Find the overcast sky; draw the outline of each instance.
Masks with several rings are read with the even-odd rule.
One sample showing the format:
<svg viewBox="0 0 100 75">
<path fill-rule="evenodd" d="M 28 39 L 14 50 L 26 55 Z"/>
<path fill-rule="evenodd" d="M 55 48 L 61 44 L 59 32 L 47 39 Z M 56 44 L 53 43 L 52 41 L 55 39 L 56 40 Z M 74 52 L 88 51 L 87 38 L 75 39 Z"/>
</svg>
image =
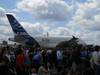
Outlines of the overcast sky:
<svg viewBox="0 0 100 75">
<path fill-rule="evenodd" d="M 100 46 L 100 0 L 0 0 L 0 40 L 7 40 L 9 36 L 10 37 L 13 37 L 13 33 L 8 21 L 5 15 L 5 13 L 9 13 L 13 14 L 22 25 L 27 31 L 28 33 L 34 37 L 35 36 L 42 36 L 48 32 L 50 36 L 64 36 L 68 37 L 74 35 L 77 37 L 78 37 L 85 41 L 86 43 L 91 44 L 99 44 Z"/>
</svg>

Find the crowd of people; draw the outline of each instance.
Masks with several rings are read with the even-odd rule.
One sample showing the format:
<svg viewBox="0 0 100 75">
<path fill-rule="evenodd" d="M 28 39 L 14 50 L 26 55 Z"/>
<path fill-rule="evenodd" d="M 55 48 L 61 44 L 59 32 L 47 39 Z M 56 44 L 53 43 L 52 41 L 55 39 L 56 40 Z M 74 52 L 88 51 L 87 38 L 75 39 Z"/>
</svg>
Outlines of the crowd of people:
<svg viewBox="0 0 100 75">
<path fill-rule="evenodd" d="M 3 75 L 100 75 L 100 47 L 98 46 L 97 46 L 90 48 L 85 47 L 80 45 L 81 46 L 71 47 L 73 48 L 68 47 L 64 48 L 65 49 L 61 48 L 29 48 L 23 47 L 20 45 L 16 47 L 15 48 L 7 46 L 5 47 L 1 47 L 0 50 L 0 74 Z"/>
</svg>

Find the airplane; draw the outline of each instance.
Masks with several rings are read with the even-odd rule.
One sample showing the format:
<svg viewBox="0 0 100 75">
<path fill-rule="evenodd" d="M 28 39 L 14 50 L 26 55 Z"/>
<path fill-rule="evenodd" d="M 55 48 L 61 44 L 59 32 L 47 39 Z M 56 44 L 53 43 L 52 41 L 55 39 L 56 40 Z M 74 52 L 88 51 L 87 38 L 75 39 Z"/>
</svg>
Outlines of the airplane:
<svg viewBox="0 0 100 75">
<path fill-rule="evenodd" d="M 55 47 L 60 43 L 64 41 L 70 40 L 71 38 L 72 37 L 34 37 L 34 38 L 29 35 L 26 31 L 16 19 L 13 15 L 9 14 L 6 14 L 6 15 L 11 26 L 14 33 L 14 38 L 9 38 L 9 40 L 15 42 L 19 43 L 23 45 L 33 46 L 40 47 L 44 47 L 51 48 Z M 48 36 L 48 34 L 46 35 Z"/>
</svg>

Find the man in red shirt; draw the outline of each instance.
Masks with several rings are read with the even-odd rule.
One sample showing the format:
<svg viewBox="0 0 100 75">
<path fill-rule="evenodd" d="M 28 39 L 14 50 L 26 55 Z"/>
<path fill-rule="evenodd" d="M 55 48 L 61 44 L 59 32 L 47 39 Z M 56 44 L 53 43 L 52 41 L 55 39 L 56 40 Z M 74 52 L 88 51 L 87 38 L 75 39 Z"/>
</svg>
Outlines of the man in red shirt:
<svg viewBox="0 0 100 75">
<path fill-rule="evenodd" d="M 25 57 L 22 50 L 20 50 L 18 55 L 16 57 L 16 70 L 18 75 L 23 75 L 24 73 L 24 65 Z"/>
</svg>

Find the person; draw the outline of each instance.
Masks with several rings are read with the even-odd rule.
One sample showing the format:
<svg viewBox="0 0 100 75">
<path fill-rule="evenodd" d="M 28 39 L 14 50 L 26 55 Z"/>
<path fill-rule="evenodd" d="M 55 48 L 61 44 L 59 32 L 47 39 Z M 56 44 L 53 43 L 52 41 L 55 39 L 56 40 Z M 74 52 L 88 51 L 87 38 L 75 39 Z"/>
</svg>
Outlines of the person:
<svg viewBox="0 0 100 75">
<path fill-rule="evenodd" d="M 32 71 L 31 75 L 37 75 L 36 70 L 35 68 L 32 68 L 31 73 Z"/>
<path fill-rule="evenodd" d="M 28 52 L 29 52 L 28 48 L 26 51 L 25 49 L 25 55 L 24 53 L 25 57 L 25 62 L 24 60 L 25 67 L 25 71 L 26 75 L 29 75 L 30 73 L 31 62 L 29 56 Z"/>
<path fill-rule="evenodd" d="M 99 46 L 95 46 L 95 51 L 92 52 L 92 56 L 90 61 L 91 63 L 92 68 L 96 69 L 95 70 L 95 75 L 100 75 L 100 55 Z"/>
<path fill-rule="evenodd" d="M 0 74 L 5 75 L 9 74 L 8 73 L 8 68 L 7 64 L 4 63 L 6 63 L 4 55 L 5 55 L 5 52 L 6 48 L 5 47 L 1 49 L 0 54 Z"/>
<path fill-rule="evenodd" d="M 59 48 L 56 53 L 57 57 L 57 68 L 58 72 L 62 70 L 62 66 L 63 56 L 62 52 Z"/>
<path fill-rule="evenodd" d="M 61 63 L 61 62 L 63 58 L 62 51 L 61 50 L 57 50 L 57 55 L 56 53 L 57 57 L 57 62 L 60 63 Z"/>
<path fill-rule="evenodd" d="M 78 68 L 80 65 L 81 64 L 80 55 L 81 46 L 76 46 L 74 47 L 73 47 L 71 56 L 70 59 L 71 57 L 72 68 L 71 66 L 72 73 L 76 74 L 79 73 Z"/>
<path fill-rule="evenodd" d="M 33 55 L 32 62 L 33 65 L 36 69 L 37 72 L 39 67 L 40 67 L 41 59 L 42 61 L 42 56 L 41 51 L 37 50 L 36 49 L 36 53 L 35 51 Z"/>
<path fill-rule="evenodd" d="M 19 53 L 16 57 L 16 70 L 18 75 L 24 75 L 24 66 L 25 58 L 22 50 L 19 50 Z"/>
<path fill-rule="evenodd" d="M 10 63 L 10 56 L 8 52 L 9 48 L 8 50 L 8 47 L 4 47 L 3 49 L 2 47 L 2 50 L 0 54 L 0 74 L 5 75 L 15 75 L 15 73 L 11 70 L 10 65 L 11 61 Z"/>
<path fill-rule="evenodd" d="M 42 53 L 42 61 L 45 65 L 46 66 L 47 66 L 48 60 L 47 59 L 47 55 L 46 50 L 43 50 Z"/>
<path fill-rule="evenodd" d="M 56 67 L 57 69 L 57 58 L 56 51 L 57 50 L 53 49 L 50 56 L 50 65 Z"/>
<path fill-rule="evenodd" d="M 49 75 L 49 73 L 47 67 L 43 64 L 42 63 L 38 70 L 38 75 Z"/>
<path fill-rule="evenodd" d="M 47 62 L 50 63 L 50 56 L 52 52 L 51 48 L 50 50 L 49 48 L 46 53 L 47 55 Z"/>
</svg>

